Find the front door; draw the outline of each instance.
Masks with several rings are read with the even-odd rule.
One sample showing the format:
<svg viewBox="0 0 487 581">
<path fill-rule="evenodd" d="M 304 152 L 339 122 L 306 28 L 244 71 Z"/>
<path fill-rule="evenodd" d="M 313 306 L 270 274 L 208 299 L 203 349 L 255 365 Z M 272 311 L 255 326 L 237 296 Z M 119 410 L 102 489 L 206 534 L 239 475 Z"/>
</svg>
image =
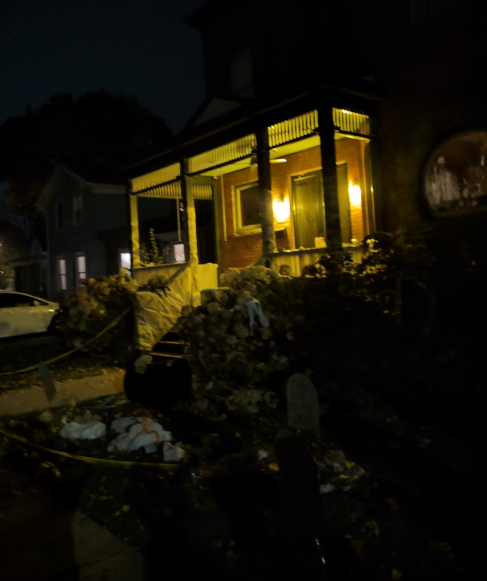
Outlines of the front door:
<svg viewBox="0 0 487 581">
<path fill-rule="evenodd" d="M 325 233 L 324 224 L 324 207 L 321 171 L 316 171 L 291 178 L 292 179 L 293 211 L 295 242 L 296 248 L 312 248 L 316 246 L 315 238 L 324 237 Z"/>
</svg>

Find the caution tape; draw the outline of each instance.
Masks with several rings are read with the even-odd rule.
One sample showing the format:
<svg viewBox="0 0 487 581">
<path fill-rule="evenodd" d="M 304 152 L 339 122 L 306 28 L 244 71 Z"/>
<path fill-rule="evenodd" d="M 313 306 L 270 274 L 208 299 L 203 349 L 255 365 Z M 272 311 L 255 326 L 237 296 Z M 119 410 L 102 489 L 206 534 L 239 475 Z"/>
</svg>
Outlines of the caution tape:
<svg viewBox="0 0 487 581">
<path fill-rule="evenodd" d="M 127 467 L 138 466 L 155 468 L 165 470 L 176 470 L 185 466 L 181 464 L 169 464 L 120 460 L 99 458 L 83 456 L 68 453 L 57 450 L 53 450 L 42 445 L 33 443 L 22 437 L 14 434 L 10 434 L 0 429 L 0 434 L 10 439 L 12 439 L 30 447 L 55 455 L 91 464 L 101 464 Z"/>
<path fill-rule="evenodd" d="M 94 337 L 83 344 L 65 353 L 55 357 L 45 362 L 47 366 L 48 365 L 59 361 L 68 357 L 74 353 L 84 348 L 94 342 L 98 339 L 109 330 L 119 323 L 121 319 L 127 315 L 129 311 L 134 307 L 131 305 L 118 317 L 114 320 Z M 0 377 L 5 376 L 19 374 L 27 372 L 36 370 L 38 368 L 38 364 L 37 364 L 18 370 L 0 373 Z"/>
</svg>

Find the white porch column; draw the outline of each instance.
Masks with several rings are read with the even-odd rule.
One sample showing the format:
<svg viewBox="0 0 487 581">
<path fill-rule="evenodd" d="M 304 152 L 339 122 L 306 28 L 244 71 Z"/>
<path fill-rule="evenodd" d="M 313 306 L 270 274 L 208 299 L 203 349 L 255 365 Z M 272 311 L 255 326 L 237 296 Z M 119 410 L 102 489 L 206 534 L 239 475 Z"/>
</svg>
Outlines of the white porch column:
<svg viewBox="0 0 487 581">
<path fill-rule="evenodd" d="M 181 192 L 185 210 L 183 219 L 184 227 L 184 238 L 186 261 L 190 263 L 198 263 L 197 241 L 196 220 L 194 198 L 192 185 L 193 181 L 186 173 L 186 160 L 183 160 L 181 164 L 182 173 L 181 176 Z"/>
<path fill-rule="evenodd" d="M 269 145 L 268 132 L 267 127 L 256 131 L 257 143 L 257 154 L 260 204 L 260 214 L 262 233 L 262 255 L 265 265 L 270 267 L 271 258 L 271 254 L 276 251 L 276 237 L 274 227 L 274 219 L 272 203 L 271 176 L 269 153 Z"/>
<path fill-rule="evenodd" d="M 136 194 L 129 194 L 130 204 L 130 213 L 131 235 L 132 257 L 132 268 L 140 268 L 141 264 L 140 259 L 139 230 L 138 213 L 138 200 Z"/>
</svg>

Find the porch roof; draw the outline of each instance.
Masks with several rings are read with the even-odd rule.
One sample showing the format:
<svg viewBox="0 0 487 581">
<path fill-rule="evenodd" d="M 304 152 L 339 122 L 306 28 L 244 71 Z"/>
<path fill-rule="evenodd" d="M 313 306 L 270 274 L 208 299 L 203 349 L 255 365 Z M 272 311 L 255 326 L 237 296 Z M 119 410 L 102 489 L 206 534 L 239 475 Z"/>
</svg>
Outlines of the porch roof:
<svg viewBox="0 0 487 581">
<path fill-rule="evenodd" d="M 126 168 L 128 177 L 132 179 L 160 169 L 184 157 L 188 158 L 205 152 L 255 132 L 257 128 L 274 124 L 316 108 L 320 93 L 325 93 L 335 107 L 361 111 L 372 116 L 381 98 L 380 91 L 374 83 L 362 80 L 348 81 L 346 88 L 343 82 L 341 88 L 324 83 L 319 90 L 311 90 L 279 102 L 271 100 L 232 100 L 233 104 L 240 102 L 238 106 L 229 109 L 221 115 L 204 117 L 202 123 L 198 121 L 214 100 L 228 101 L 226 96 L 205 99 L 181 133 L 176 137 L 174 148 L 132 165 Z"/>
</svg>

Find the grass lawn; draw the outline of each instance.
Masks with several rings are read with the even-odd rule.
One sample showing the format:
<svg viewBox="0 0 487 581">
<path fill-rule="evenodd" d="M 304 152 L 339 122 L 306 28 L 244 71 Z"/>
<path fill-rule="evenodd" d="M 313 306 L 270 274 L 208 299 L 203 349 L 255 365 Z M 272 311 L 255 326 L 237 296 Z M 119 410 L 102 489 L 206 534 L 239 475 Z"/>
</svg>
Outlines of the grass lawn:
<svg viewBox="0 0 487 581">
<path fill-rule="evenodd" d="M 130 415 L 150 415 L 183 442 L 189 453 L 189 462 L 180 467 L 160 469 L 125 466 L 91 465 L 47 454 L 16 444 L 10 445 L 10 459 L 46 476 L 52 486 L 71 490 L 79 507 L 87 514 L 154 559 L 161 554 L 174 556 L 174 560 L 191 560 L 195 571 L 208 571 L 217 579 L 313 579 L 307 568 L 295 558 L 294 532 L 289 525 L 289 507 L 283 493 L 283 483 L 273 446 L 279 433 L 286 428 L 285 416 L 276 410 L 252 415 L 236 415 L 209 420 L 181 410 L 165 414 L 114 398 L 99 398 L 70 409 L 53 410 L 53 422 L 44 425 L 37 417 L 3 418 L 3 428 L 50 448 L 77 454 L 134 461 L 163 462 L 161 451 L 146 455 L 143 451 L 109 456 L 105 448 L 114 435 L 108 432 L 105 439 L 90 441 L 66 441 L 58 436 L 62 415 L 72 418 L 89 410 L 109 426 L 112 418 Z M 387 407 L 345 413 L 332 406 L 322 423 L 322 433 L 318 444 L 308 441 L 321 483 L 322 531 L 320 535 L 331 579 L 384 580 L 452 580 L 473 578 L 471 559 L 478 515 L 474 504 L 482 501 L 483 493 L 475 481 L 478 458 L 476 450 L 447 438 L 440 432 L 403 421 Z M 212 453 L 201 448 L 200 437 L 212 433 L 220 435 L 221 446 Z M 263 461 L 258 461 L 257 452 L 262 449 L 269 453 Z M 43 461 L 51 462 L 54 467 L 39 468 Z"/>
<path fill-rule="evenodd" d="M 19 370 L 51 359 L 66 352 L 70 349 L 62 338 L 47 334 L 40 334 L 29 336 L 12 338 L 0 340 L 0 373 Z M 55 381 L 63 381 L 67 379 L 73 379 L 102 374 L 104 369 L 108 371 L 115 370 L 117 363 L 109 358 L 96 355 L 77 352 L 71 356 L 49 367 Z M 24 389 L 40 385 L 37 370 L 26 373 L 0 376 L 0 393 L 11 390 Z"/>
</svg>

